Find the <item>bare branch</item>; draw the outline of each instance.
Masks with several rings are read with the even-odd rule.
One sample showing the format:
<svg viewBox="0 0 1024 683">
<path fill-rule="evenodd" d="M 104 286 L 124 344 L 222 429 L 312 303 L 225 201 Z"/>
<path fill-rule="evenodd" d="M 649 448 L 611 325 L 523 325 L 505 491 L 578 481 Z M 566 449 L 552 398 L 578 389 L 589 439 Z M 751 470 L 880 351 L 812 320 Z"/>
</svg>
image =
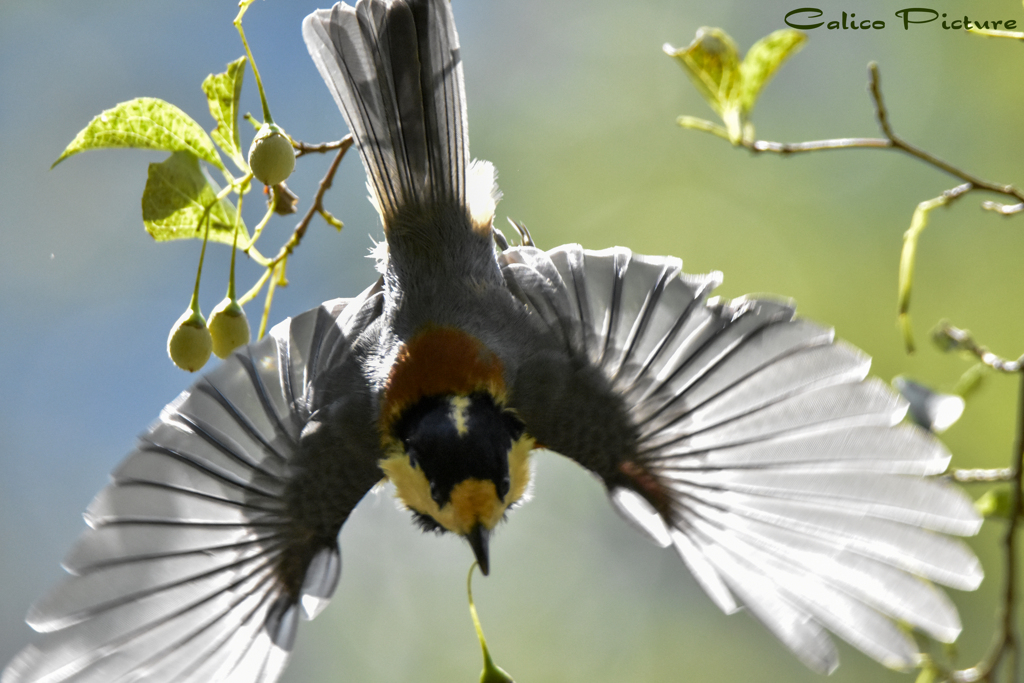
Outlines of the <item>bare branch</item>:
<svg viewBox="0 0 1024 683">
<path fill-rule="evenodd" d="M 322 204 L 325 193 L 332 185 L 334 176 L 344 155 L 352 145 L 354 140 L 351 134 L 340 140 L 337 147 L 338 153 L 320 182 L 312 204 L 309 209 L 296 226 L 291 237 L 272 260 L 272 264 L 275 265 L 292 253 L 301 241 L 313 217 L 322 213 L 327 213 Z"/>
<path fill-rule="evenodd" d="M 1021 204 L 1008 206 L 986 201 L 984 208 L 1008 215 L 1024 211 L 1024 192 L 1012 185 L 993 183 L 961 169 L 909 143 L 897 135 L 892 127 L 881 91 L 880 74 L 877 64 L 873 62 L 869 64 L 869 91 L 875 107 L 876 117 L 884 138 L 840 138 L 791 143 L 743 139 L 737 144 L 755 153 L 767 152 L 785 155 L 804 152 L 861 148 L 890 149 L 905 153 L 955 177 L 970 186 L 964 191 L 983 190 L 1014 198 Z M 729 139 L 721 126 L 700 119 L 684 116 L 676 120 L 681 126 L 711 133 Z"/>
<path fill-rule="evenodd" d="M 1021 372 L 1024 365 L 1024 357 L 1012 361 L 1001 358 L 976 341 L 968 330 L 961 329 L 954 326 L 947 321 L 942 321 L 933 332 L 933 339 L 947 350 L 953 350 L 964 351 L 977 357 L 980 362 L 997 371 L 1007 373 L 1016 373 Z"/>
<path fill-rule="evenodd" d="M 352 145 L 351 134 L 340 140 L 315 144 L 311 144 L 292 139 L 292 146 L 297 150 L 295 154 L 296 158 L 303 156 L 310 153 L 324 153 L 344 147 L 346 148 Z"/>
<path fill-rule="evenodd" d="M 959 483 L 989 483 L 1013 481 L 1016 475 L 1014 469 L 1009 468 L 981 469 L 957 469 L 952 471 L 950 475 L 953 480 Z"/>
</svg>

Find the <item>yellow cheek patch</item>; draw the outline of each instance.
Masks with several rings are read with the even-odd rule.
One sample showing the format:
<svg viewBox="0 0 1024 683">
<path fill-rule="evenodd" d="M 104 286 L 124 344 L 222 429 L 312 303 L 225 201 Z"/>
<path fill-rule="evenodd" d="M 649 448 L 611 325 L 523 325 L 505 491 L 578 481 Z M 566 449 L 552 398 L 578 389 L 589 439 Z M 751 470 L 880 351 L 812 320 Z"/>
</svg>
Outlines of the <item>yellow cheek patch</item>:
<svg viewBox="0 0 1024 683">
<path fill-rule="evenodd" d="M 524 433 L 513 443 L 508 456 L 510 480 L 510 487 L 506 499 L 509 505 L 518 501 L 527 493 L 531 481 L 530 454 L 535 444 L 535 440 L 530 436 Z"/>
</svg>

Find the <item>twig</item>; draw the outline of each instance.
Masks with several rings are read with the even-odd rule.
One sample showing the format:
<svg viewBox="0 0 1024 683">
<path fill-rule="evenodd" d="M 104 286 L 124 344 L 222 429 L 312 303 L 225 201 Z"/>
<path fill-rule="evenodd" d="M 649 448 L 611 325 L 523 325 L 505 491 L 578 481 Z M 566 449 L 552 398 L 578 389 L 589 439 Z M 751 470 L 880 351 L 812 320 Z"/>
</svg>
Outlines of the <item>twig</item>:
<svg viewBox="0 0 1024 683">
<path fill-rule="evenodd" d="M 1020 372 L 1021 385 L 1018 408 L 1017 431 L 1012 470 L 1012 492 L 1011 507 L 1004 543 L 1005 567 L 1003 610 L 989 654 L 976 665 L 967 669 L 951 672 L 952 680 L 958 683 L 973 683 L 979 681 L 995 682 L 1004 660 L 1008 660 L 1007 667 L 1010 675 L 1006 680 L 1016 682 L 1021 680 L 1020 655 L 1020 636 L 1017 631 L 1016 615 L 1017 609 L 1017 533 L 1019 521 L 1024 508 L 1024 494 L 1021 487 L 1024 482 L 1024 414 L 1024 372 Z"/>
<path fill-rule="evenodd" d="M 1002 652 L 1009 654 L 1010 681 L 1021 681 L 1021 666 L 1020 635 L 1017 631 L 1016 610 L 1016 591 L 1017 569 L 1016 565 L 1017 547 L 1017 532 L 1020 519 L 1024 511 L 1024 372 L 1021 376 L 1021 390 L 1018 420 L 1018 433 L 1013 466 L 1015 473 L 1013 484 L 1012 512 L 1005 537 L 1006 559 L 1006 585 L 1004 595 L 1003 634 Z"/>
<path fill-rule="evenodd" d="M 270 267 L 276 266 L 279 262 L 291 254 L 301 241 L 314 215 L 327 213 L 322 204 L 323 198 L 326 192 L 332 185 L 334 176 L 341 161 L 347 151 L 352 145 L 354 141 L 352 136 L 348 135 L 339 142 L 338 153 L 320 182 L 312 204 L 309 209 L 299 222 L 290 238 L 281 248 L 277 255 L 270 262 Z"/>
<path fill-rule="evenodd" d="M 297 158 L 310 153 L 325 153 L 325 152 L 350 146 L 352 143 L 350 135 L 340 140 L 315 144 L 311 144 L 292 139 L 292 144 L 296 151 L 295 156 Z"/>
<path fill-rule="evenodd" d="M 832 139 L 802 142 L 798 143 L 782 143 L 759 140 L 742 144 L 755 152 L 771 152 L 786 155 L 794 153 L 816 151 L 831 149 L 858 148 L 892 148 L 893 146 L 889 140 L 881 138 L 837 138 Z"/>
<path fill-rule="evenodd" d="M 957 469 L 952 471 L 950 475 L 953 480 L 959 483 L 989 483 L 1013 481 L 1016 477 L 1015 470 L 1011 467 L 1006 468 L 982 469 Z"/>
<path fill-rule="evenodd" d="M 897 135 L 892 128 L 881 90 L 879 68 L 873 61 L 869 66 L 869 92 L 874 104 L 876 116 L 884 138 L 840 138 L 791 143 L 784 143 L 761 140 L 740 140 L 739 145 L 755 153 L 767 152 L 785 155 L 804 152 L 859 148 L 880 148 L 901 151 L 953 176 L 970 185 L 967 191 L 983 190 L 1014 198 L 1020 203 L 1009 206 L 986 202 L 984 209 L 998 211 L 1006 215 L 1024 211 L 1024 192 L 1014 186 L 990 182 L 956 167 L 906 141 Z M 728 138 L 721 126 L 691 117 L 680 117 L 679 123 L 685 127 L 700 130 Z"/>
<path fill-rule="evenodd" d="M 964 183 L 945 191 L 938 197 L 920 202 L 914 211 L 910 227 L 905 231 L 903 246 L 901 252 L 898 284 L 897 319 L 908 354 L 915 350 L 909 312 L 917 245 L 920 236 L 927 225 L 930 212 L 939 207 L 948 206 L 972 190 L 971 183 Z"/>
<path fill-rule="evenodd" d="M 320 182 L 311 206 L 296 226 L 290 238 L 273 258 L 260 261 L 265 267 L 264 273 L 254 286 L 238 300 L 243 304 L 255 298 L 274 273 L 277 266 L 289 256 L 300 243 L 313 217 L 319 213 L 332 225 L 340 229 L 340 223 L 324 209 L 322 202 L 326 191 L 331 187 L 334 177 L 342 159 L 353 143 L 352 135 L 348 135 L 340 141 L 337 147 L 338 153 Z M 271 212 L 267 213 L 268 218 Z"/>
<path fill-rule="evenodd" d="M 1012 215 L 1024 211 L 1024 202 L 1010 205 L 992 201 L 986 201 L 982 203 L 982 209 L 993 211 L 1005 215 Z"/>
<path fill-rule="evenodd" d="M 964 351 L 977 357 L 981 363 L 997 371 L 1007 373 L 1018 373 L 1024 369 L 1024 356 L 1013 361 L 1004 359 L 989 351 L 985 346 L 978 343 L 973 337 L 969 331 L 955 327 L 947 321 L 941 321 L 933 333 L 934 340 L 947 350 L 955 350 Z"/>
<path fill-rule="evenodd" d="M 1011 185 L 1002 185 L 983 180 L 952 165 L 919 148 L 908 143 L 897 136 L 892 129 L 888 120 L 888 116 L 881 93 L 879 68 L 876 63 L 870 62 L 869 67 L 870 80 L 869 89 L 876 108 L 876 115 L 883 132 L 894 147 L 970 184 L 975 188 L 1015 197 L 1020 201 L 1024 202 L 1024 193 Z"/>
</svg>

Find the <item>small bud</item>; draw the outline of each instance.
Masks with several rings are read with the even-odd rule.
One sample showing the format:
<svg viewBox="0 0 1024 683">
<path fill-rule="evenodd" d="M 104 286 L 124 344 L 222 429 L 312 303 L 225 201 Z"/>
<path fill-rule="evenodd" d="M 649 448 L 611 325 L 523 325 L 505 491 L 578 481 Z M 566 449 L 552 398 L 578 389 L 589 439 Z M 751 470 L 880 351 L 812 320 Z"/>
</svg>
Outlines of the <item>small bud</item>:
<svg viewBox="0 0 1024 683">
<path fill-rule="evenodd" d="M 978 513 L 986 518 L 997 517 L 1008 519 L 1012 517 L 1012 507 L 1013 509 L 1011 489 L 1005 487 L 997 487 L 987 491 L 975 501 L 975 507 Z"/>
<path fill-rule="evenodd" d="M 941 351 L 946 352 L 958 351 L 964 348 L 965 343 L 970 339 L 970 332 L 965 330 L 960 329 L 954 326 L 944 319 L 931 332 L 932 341 Z"/>
<path fill-rule="evenodd" d="M 257 133 L 249 150 L 248 161 L 251 170 L 256 179 L 268 186 L 273 186 L 287 179 L 293 171 L 295 164 L 295 153 L 290 139 L 282 128 L 272 123 L 264 123 Z"/>
<path fill-rule="evenodd" d="M 250 342 L 250 328 L 244 311 L 237 301 L 226 296 L 212 311 L 209 321 L 209 331 L 212 338 L 212 351 L 220 358 L 225 358 L 238 348 Z"/>
<path fill-rule="evenodd" d="M 210 332 L 203 317 L 200 313 L 189 308 L 182 315 L 173 326 L 168 338 L 167 347 L 169 357 L 177 367 L 190 372 L 195 372 L 204 366 L 210 356 L 212 348 L 212 341 Z"/>
</svg>

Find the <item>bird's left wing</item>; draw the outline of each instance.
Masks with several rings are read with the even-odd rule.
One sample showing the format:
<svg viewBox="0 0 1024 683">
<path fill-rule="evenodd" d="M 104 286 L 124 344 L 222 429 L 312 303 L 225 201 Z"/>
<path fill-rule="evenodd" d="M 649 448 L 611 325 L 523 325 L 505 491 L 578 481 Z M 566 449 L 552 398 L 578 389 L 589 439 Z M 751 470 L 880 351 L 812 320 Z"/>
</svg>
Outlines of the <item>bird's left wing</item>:
<svg viewBox="0 0 1024 683">
<path fill-rule="evenodd" d="M 673 545 L 700 584 L 724 612 L 744 605 L 811 668 L 828 672 L 838 664 L 828 629 L 890 667 L 912 667 L 917 648 L 893 621 L 904 621 L 944 641 L 953 641 L 961 629 L 957 612 L 945 595 L 922 578 L 969 591 L 981 582 L 981 567 L 967 546 L 942 534 L 975 534 L 981 523 L 967 496 L 929 476 L 944 472 L 950 456 L 939 442 L 918 428 L 901 422 L 907 406 L 890 388 L 867 376 L 870 359 L 850 346 L 835 342 L 832 331 L 796 317 L 790 303 L 748 298 L 723 303 L 706 299 L 722 275 L 687 276 L 676 258 L 639 256 L 621 248 L 593 252 L 572 244 L 546 252 L 530 247 L 508 249 L 499 256 L 508 286 L 553 343 L 524 362 L 514 380 L 511 402 L 538 443 L 579 462 L 602 477 L 616 508 L 663 547 Z"/>
<path fill-rule="evenodd" d="M 314 617 L 332 595 L 341 570 L 336 535 L 349 512 L 378 479 L 376 440 L 366 414 L 365 383 L 359 383 L 353 343 L 379 313 L 380 285 L 351 300 L 336 300 L 277 325 L 266 338 L 236 353 L 169 404 L 89 507 L 85 516 L 89 527 L 63 562 L 70 575 L 32 608 L 26 620 L 44 637 L 21 652 L 4 671 L 2 683 L 42 682 L 109 683 L 124 681 L 170 682 L 275 681 L 282 670 L 293 642 L 299 616 Z"/>
</svg>

